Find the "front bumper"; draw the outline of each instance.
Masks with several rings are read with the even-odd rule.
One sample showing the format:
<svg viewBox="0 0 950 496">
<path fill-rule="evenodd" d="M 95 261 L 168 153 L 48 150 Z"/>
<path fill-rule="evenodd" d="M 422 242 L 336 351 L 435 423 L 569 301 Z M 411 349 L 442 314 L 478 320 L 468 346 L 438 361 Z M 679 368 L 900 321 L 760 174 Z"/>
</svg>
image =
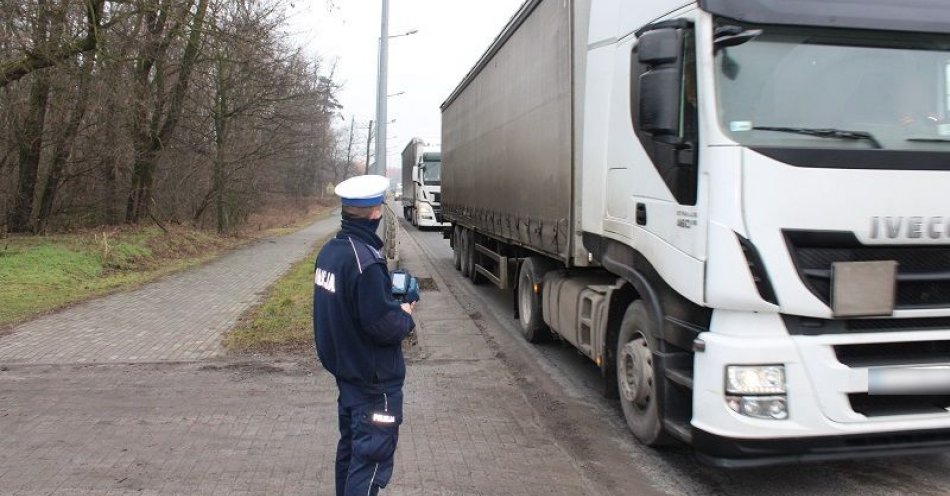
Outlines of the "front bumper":
<svg viewBox="0 0 950 496">
<path fill-rule="evenodd" d="M 790 439 L 738 439 L 719 436 L 693 427 L 692 438 L 697 457 L 702 463 L 723 468 L 749 468 L 805 462 L 819 462 L 890 456 L 903 456 L 950 451 L 950 429 L 943 429 L 885 432 L 850 435 L 794 438 Z"/>
<path fill-rule="evenodd" d="M 417 216 L 417 224 L 421 227 L 444 227 L 450 225 L 447 221 L 446 223 L 442 215 L 440 206 L 432 206 L 431 211 L 427 211 L 424 215 L 420 209 L 420 213 Z"/>
<path fill-rule="evenodd" d="M 905 365 L 901 360 L 911 350 L 921 357 L 940 361 L 946 356 L 930 348 L 934 342 L 950 341 L 950 329 L 939 327 L 927 330 L 896 329 L 885 332 L 833 333 L 818 335 L 790 334 L 786 321 L 776 314 L 716 310 L 713 315 L 709 332 L 700 334 L 705 350 L 694 355 L 694 376 L 692 425 L 697 453 L 705 462 L 722 467 L 748 467 L 796 462 L 907 454 L 950 450 L 950 408 L 922 408 L 909 397 L 899 403 L 900 408 L 877 408 L 874 396 L 868 397 L 868 366 Z M 724 371 L 728 365 L 784 364 L 786 373 L 788 418 L 784 420 L 766 420 L 741 415 L 731 410 L 725 402 Z M 870 351 L 874 354 L 847 355 L 848 350 Z"/>
</svg>

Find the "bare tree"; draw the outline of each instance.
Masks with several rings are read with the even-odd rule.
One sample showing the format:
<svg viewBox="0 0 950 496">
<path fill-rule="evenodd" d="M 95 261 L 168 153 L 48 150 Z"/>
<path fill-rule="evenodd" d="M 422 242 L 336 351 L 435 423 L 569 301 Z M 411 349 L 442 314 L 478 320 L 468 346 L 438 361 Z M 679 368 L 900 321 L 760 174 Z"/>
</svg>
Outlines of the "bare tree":
<svg viewBox="0 0 950 496">
<path fill-rule="evenodd" d="M 126 208 L 126 221 L 136 223 L 148 214 L 152 199 L 152 188 L 160 154 L 176 129 L 180 119 L 185 99 L 199 52 L 209 0 L 186 1 L 182 7 L 176 0 L 163 0 L 152 9 L 145 12 L 142 21 L 144 25 L 146 40 L 141 49 L 137 63 L 135 101 L 136 117 L 132 122 L 132 139 L 136 154 L 132 169 L 132 182 Z M 177 65 L 177 78 L 167 94 L 164 84 L 166 66 L 172 62 L 169 58 L 169 48 L 190 20 L 190 27 L 180 61 Z M 168 26 L 169 18 L 176 15 L 178 19 L 172 19 L 172 26 Z"/>
<path fill-rule="evenodd" d="M 0 4 L 0 111 L 0 219 L 18 231 L 55 229 L 75 225 L 141 221 L 149 217 L 169 221 L 191 220 L 227 231 L 268 202 L 291 198 L 305 198 L 344 175 L 353 159 L 354 138 L 335 125 L 340 117 L 333 66 L 325 71 L 319 60 L 304 56 L 287 35 L 287 0 L 2 0 Z"/>
<path fill-rule="evenodd" d="M 16 138 L 19 160 L 18 185 L 14 206 L 8 222 L 9 229 L 14 232 L 25 232 L 30 229 L 34 198 L 41 153 L 50 88 L 50 76 L 47 71 L 38 72 L 32 83 L 29 95 L 27 115 L 16 129 Z M 51 20 L 54 16 L 52 11 L 53 7 L 45 0 L 38 0 L 32 28 L 33 35 L 32 40 L 33 51 L 42 52 L 51 42 Z"/>
<path fill-rule="evenodd" d="M 64 178 L 64 169 L 72 150 L 73 143 L 79 131 L 80 126 L 86 112 L 89 98 L 89 84 L 94 63 L 94 56 L 82 56 L 80 77 L 74 104 L 65 127 L 54 139 L 52 158 L 40 202 L 40 209 L 37 219 L 37 227 L 41 232 L 46 229 L 53 207 L 55 197 Z"/>
<path fill-rule="evenodd" d="M 82 36 L 67 41 L 42 39 L 40 44 L 35 44 L 29 49 L 20 50 L 20 53 L 11 58 L 0 61 L 0 87 L 4 87 L 35 71 L 49 67 L 82 53 L 94 50 L 98 47 L 99 36 L 105 27 L 102 23 L 102 14 L 106 0 L 83 0 L 86 17 L 86 28 Z M 38 24 L 47 24 L 51 5 L 45 0 L 37 0 L 36 16 Z M 18 14 L 27 14 L 17 2 L 4 2 L 0 7 L 5 12 L 14 12 Z"/>
</svg>

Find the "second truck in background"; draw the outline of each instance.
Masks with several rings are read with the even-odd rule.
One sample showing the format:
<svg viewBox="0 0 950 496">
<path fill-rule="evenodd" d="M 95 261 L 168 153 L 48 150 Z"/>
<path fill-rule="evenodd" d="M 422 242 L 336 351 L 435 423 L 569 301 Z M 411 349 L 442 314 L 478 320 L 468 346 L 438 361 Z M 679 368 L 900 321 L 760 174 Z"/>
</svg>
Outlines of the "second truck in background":
<svg viewBox="0 0 950 496">
<path fill-rule="evenodd" d="M 402 195 L 400 199 L 403 206 L 404 217 L 416 227 L 440 227 L 444 226 L 441 211 L 441 154 L 438 146 L 430 145 L 420 138 L 413 138 L 402 151 Z"/>
</svg>

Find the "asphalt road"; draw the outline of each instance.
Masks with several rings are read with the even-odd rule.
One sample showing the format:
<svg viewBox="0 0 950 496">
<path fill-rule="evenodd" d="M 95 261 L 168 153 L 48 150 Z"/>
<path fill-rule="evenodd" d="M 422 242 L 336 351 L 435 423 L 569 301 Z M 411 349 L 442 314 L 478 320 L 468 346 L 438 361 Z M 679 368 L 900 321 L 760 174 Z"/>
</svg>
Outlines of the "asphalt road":
<svg viewBox="0 0 950 496">
<path fill-rule="evenodd" d="M 401 219 L 402 226 L 413 238 L 462 304 L 519 382 L 525 395 L 532 400 L 538 415 L 554 434 L 557 442 L 576 458 L 590 479 L 599 481 L 604 494 L 632 494 L 630 490 L 646 483 L 670 494 L 775 496 L 782 495 L 950 495 L 950 454 L 797 465 L 749 470 L 721 470 L 699 464 L 686 446 L 659 451 L 639 445 L 626 428 L 617 402 L 603 398 L 600 392 L 601 382 L 598 369 L 587 359 L 565 344 L 553 343 L 537 346 L 524 342 L 512 314 L 512 294 L 489 285 L 474 286 L 454 269 L 451 249 L 440 231 L 420 231 Z"/>
</svg>

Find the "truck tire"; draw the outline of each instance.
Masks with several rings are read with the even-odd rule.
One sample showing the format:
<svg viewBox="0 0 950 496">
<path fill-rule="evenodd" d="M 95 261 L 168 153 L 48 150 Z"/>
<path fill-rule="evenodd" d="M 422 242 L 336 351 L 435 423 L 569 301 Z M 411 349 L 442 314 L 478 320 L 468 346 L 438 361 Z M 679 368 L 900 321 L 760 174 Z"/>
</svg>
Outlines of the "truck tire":
<svg viewBox="0 0 950 496">
<path fill-rule="evenodd" d="M 519 272 L 517 288 L 518 298 L 518 310 L 519 320 L 523 336 L 528 342 L 537 343 L 549 340 L 551 336 L 549 328 L 543 319 L 542 302 L 542 294 L 534 290 L 535 284 L 541 284 L 543 278 L 549 267 L 538 257 L 529 257 L 523 260 Z"/>
<path fill-rule="evenodd" d="M 460 271 L 462 266 L 462 262 L 460 240 L 460 228 L 455 227 L 452 232 L 452 237 L 453 259 L 455 269 Z"/>
<path fill-rule="evenodd" d="M 665 431 L 659 414 L 657 392 L 658 384 L 653 352 L 654 340 L 658 330 L 644 303 L 638 300 L 633 302 L 625 312 L 620 328 L 616 352 L 617 361 L 616 366 L 618 387 L 622 409 L 627 425 L 640 442 L 648 446 L 661 446 L 670 444 L 672 438 Z"/>
<path fill-rule="evenodd" d="M 411 207 L 406 207 L 404 206 L 403 208 L 404 218 L 406 221 L 410 221 L 411 223 L 410 208 Z"/>
<path fill-rule="evenodd" d="M 471 269 L 471 259 L 468 255 L 468 246 L 470 245 L 471 233 L 468 229 L 462 228 L 459 235 L 459 249 L 458 251 L 460 259 L 460 269 L 463 277 L 468 277 Z"/>
<path fill-rule="evenodd" d="M 412 226 L 417 227 L 418 227 L 418 209 L 414 208 L 411 208 L 411 222 Z"/>
</svg>

